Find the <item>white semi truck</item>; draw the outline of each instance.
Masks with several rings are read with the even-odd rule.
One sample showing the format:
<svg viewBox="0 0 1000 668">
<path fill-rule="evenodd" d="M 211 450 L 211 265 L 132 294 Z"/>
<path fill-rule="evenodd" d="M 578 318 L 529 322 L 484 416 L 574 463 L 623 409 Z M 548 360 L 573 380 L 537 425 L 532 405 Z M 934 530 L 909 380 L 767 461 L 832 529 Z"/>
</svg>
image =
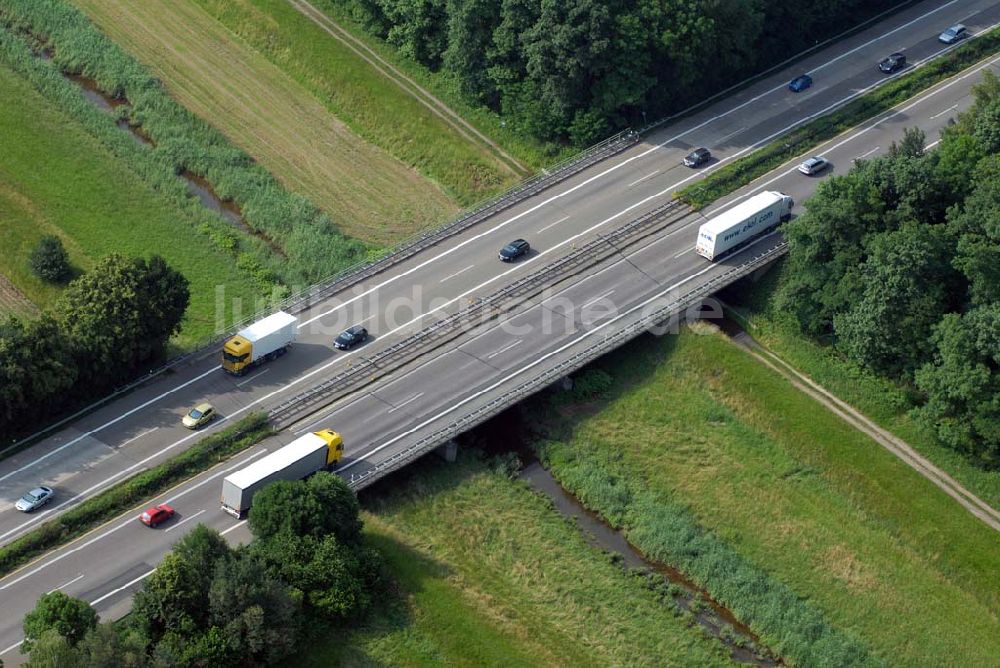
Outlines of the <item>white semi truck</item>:
<svg viewBox="0 0 1000 668">
<path fill-rule="evenodd" d="M 279 480 L 298 480 L 337 463 L 343 455 L 343 439 L 337 432 L 327 429 L 307 434 L 244 468 L 225 477 L 223 481 L 221 504 L 222 510 L 238 518 L 242 518 L 250 507 L 253 495 L 267 484 Z"/>
<path fill-rule="evenodd" d="M 226 341 L 223 347 L 222 364 L 223 369 L 235 375 L 242 375 L 258 364 L 284 354 L 289 346 L 296 338 L 298 321 L 296 317 L 285 312 L 280 311 L 248 326 Z"/>
<path fill-rule="evenodd" d="M 789 220 L 794 202 L 791 197 L 775 191 L 766 191 L 758 194 L 705 222 L 699 229 L 695 252 L 711 261 L 716 259 L 728 251 L 747 242 L 782 222 Z"/>
</svg>

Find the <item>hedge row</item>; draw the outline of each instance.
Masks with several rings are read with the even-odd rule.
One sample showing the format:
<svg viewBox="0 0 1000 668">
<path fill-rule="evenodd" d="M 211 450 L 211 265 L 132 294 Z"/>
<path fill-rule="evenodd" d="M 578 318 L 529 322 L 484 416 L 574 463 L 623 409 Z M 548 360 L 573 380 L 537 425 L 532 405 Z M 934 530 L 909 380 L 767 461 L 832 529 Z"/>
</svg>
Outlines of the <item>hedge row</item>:
<svg viewBox="0 0 1000 668">
<path fill-rule="evenodd" d="M 0 548 L 0 576 L 5 575 L 36 556 L 63 544 L 174 485 L 247 448 L 273 433 L 265 413 L 253 413 L 226 429 L 207 437 L 177 456 L 121 482 L 39 526 L 11 543 Z"/>
<path fill-rule="evenodd" d="M 806 124 L 777 139 L 766 146 L 712 173 L 703 180 L 681 190 L 674 195 L 697 209 L 702 208 L 818 145 L 886 111 L 951 76 L 975 64 L 1000 50 L 1000 29 L 994 29 L 908 74 L 903 75 L 854 100 L 838 110 Z"/>
<path fill-rule="evenodd" d="M 156 189 L 175 199 L 179 207 L 190 212 L 200 231 L 208 235 L 216 245 L 237 255 L 237 266 L 265 282 L 276 276 L 288 284 L 312 283 L 365 258 L 366 245 L 339 233 L 328 216 L 303 197 L 284 190 L 277 180 L 244 152 L 231 144 L 221 133 L 176 102 L 146 68 L 101 33 L 83 13 L 63 0 L 6 0 L 0 8 L 0 22 L 7 27 L 0 56 L 42 92 L 82 124 Z M 208 180 L 221 198 L 234 201 L 240 206 L 245 222 L 280 246 L 288 258 L 273 253 L 260 239 L 228 229 L 226 224 L 192 200 L 178 174 L 189 171 Z M 114 120 L 85 101 L 75 86 L 62 77 L 59 70 L 91 77 L 106 94 L 129 100 L 118 112 L 155 142 L 155 148 L 141 147 L 116 126 Z M 34 57 L 25 41 L 14 34 L 31 35 L 54 53 L 51 62 Z"/>
<path fill-rule="evenodd" d="M 553 441 L 541 441 L 533 445 L 540 458 L 564 488 L 615 528 L 623 529 L 629 541 L 650 559 L 676 567 L 734 613 L 736 617 L 760 634 L 765 644 L 783 657 L 787 664 L 805 666 L 876 666 L 882 663 L 860 640 L 830 625 L 820 611 L 730 547 L 713 533 L 704 529 L 690 511 L 680 504 L 653 493 L 618 471 L 610 470 L 595 457 Z"/>
</svg>

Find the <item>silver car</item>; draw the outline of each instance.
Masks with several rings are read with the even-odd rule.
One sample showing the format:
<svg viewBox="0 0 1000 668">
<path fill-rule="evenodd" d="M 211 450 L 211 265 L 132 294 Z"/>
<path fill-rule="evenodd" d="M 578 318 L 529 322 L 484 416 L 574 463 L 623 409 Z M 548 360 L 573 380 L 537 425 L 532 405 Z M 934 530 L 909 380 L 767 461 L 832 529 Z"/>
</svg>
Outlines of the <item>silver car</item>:
<svg viewBox="0 0 1000 668">
<path fill-rule="evenodd" d="M 15 504 L 16 509 L 23 512 L 30 512 L 44 505 L 50 501 L 54 494 L 53 489 L 43 486 L 39 486 L 24 494 Z"/>
<path fill-rule="evenodd" d="M 945 44 L 953 44 L 963 39 L 969 35 L 967 29 L 964 25 L 958 24 L 950 27 L 939 35 L 938 40 Z"/>
<path fill-rule="evenodd" d="M 829 166 L 829 162 L 824 158 L 820 156 L 814 156 L 809 158 L 798 166 L 798 171 L 807 175 L 814 175 L 824 170 Z"/>
</svg>

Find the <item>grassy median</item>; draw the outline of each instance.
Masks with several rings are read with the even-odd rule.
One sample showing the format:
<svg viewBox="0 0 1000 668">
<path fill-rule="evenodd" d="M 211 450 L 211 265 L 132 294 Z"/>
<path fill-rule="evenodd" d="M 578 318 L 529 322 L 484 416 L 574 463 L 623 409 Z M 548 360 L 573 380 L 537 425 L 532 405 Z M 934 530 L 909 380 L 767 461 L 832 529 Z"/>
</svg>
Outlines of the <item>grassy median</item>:
<svg viewBox="0 0 1000 668">
<path fill-rule="evenodd" d="M 677 337 L 644 338 L 602 359 L 598 366 L 616 379 L 608 399 L 555 411 L 538 409 L 535 419 L 547 437 L 539 448 L 558 479 L 587 504 L 624 529 L 632 542 L 645 552 L 688 573 L 762 636 L 762 640 L 796 665 L 822 664 L 842 634 L 861 640 L 852 662 L 914 666 L 989 666 L 1000 652 L 1000 580 L 996 533 L 897 458 L 841 420 L 719 334 L 698 335 L 687 332 Z M 747 564 L 759 570 L 762 575 L 733 578 Z M 819 614 L 789 614 L 802 603 Z M 820 643 L 825 623 L 834 634 Z M 790 601 L 779 595 L 783 586 L 795 596 Z"/>
<path fill-rule="evenodd" d="M 710 173 L 707 177 L 675 193 L 676 197 L 699 209 L 736 190 L 826 141 L 875 117 L 940 82 L 972 66 L 1000 50 L 1000 29 L 994 29 L 907 74 L 902 75 L 861 96 L 835 111 L 807 123 L 746 156 Z"/>
<path fill-rule="evenodd" d="M 138 504 L 201 472 L 262 440 L 273 433 L 265 413 L 254 413 L 225 429 L 206 437 L 185 452 L 152 468 L 135 475 L 82 502 L 51 520 L 45 522 L 16 540 L 0 548 L 0 577 L 39 555 L 62 545 L 128 510 Z"/>
</svg>

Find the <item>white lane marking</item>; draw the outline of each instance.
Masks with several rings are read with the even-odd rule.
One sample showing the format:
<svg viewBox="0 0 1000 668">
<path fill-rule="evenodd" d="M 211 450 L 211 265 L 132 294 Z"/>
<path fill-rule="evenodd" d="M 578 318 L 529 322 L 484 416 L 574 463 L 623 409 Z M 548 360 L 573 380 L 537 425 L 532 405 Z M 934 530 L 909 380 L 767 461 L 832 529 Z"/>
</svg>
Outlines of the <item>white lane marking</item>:
<svg viewBox="0 0 1000 668">
<path fill-rule="evenodd" d="M 391 277 L 335 307 L 300 323 L 300 328 L 341 309 L 387 285 L 402 279 L 430 264 L 534 212 L 550 203 L 568 195 L 645 156 L 717 120 L 728 116 L 756 102 L 763 97 L 776 91 L 784 90 L 787 84 L 782 83 L 729 110 L 708 119 L 641 153 L 631 157 L 589 178 L 569 189 L 561 192 L 498 224 L 492 228 L 476 235 L 450 249 L 446 250 L 406 271 Z M 959 1 L 951 0 L 946 3 L 833 59 L 810 70 L 815 73 L 877 41 L 902 30 L 943 9 Z M 814 115 L 792 124 L 743 151 L 739 155 L 816 116 Z M 853 98 L 882 83 L 884 79 L 869 87 L 846 97 L 827 108 L 835 107 Z M 703 171 L 680 183 L 683 183 L 707 172 Z M 935 53 L 932 57 L 948 49 L 947 48 Z"/>
<path fill-rule="evenodd" d="M 958 108 L 958 104 L 956 104 L 936 114 L 930 116 L 929 119 L 935 119 L 954 110 Z"/>
<path fill-rule="evenodd" d="M 14 470 L 0 477 L 0 482 L 28 469 L 70 447 L 82 440 L 116 423 L 141 410 L 165 397 L 186 387 L 221 369 L 217 367 L 205 372 L 186 382 L 155 397 L 117 417 L 95 428 L 84 433 L 61 446 Z"/>
<path fill-rule="evenodd" d="M 682 256 L 683 255 L 690 253 L 690 252 L 695 249 L 691 248 L 686 248 L 681 251 L 674 255 L 673 255 L 672 259 L 676 259 Z"/>
<path fill-rule="evenodd" d="M 661 170 L 655 170 L 655 171 L 632 182 L 628 184 L 627 188 L 631 188 L 636 185 L 642 182 L 659 174 Z"/>
<path fill-rule="evenodd" d="M 86 548 L 113 533 L 127 526 L 131 526 L 137 521 L 130 513 L 128 519 L 102 533 L 96 535 L 85 542 L 75 547 L 67 549 L 63 548 L 63 552 L 14 579 L 0 585 L 0 590 L 4 590 L 17 583 L 40 572 L 49 566 L 56 563 L 69 556 Z M 206 484 L 238 468 L 242 467 L 251 460 L 266 453 L 268 449 L 262 449 L 252 453 L 247 457 L 227 468 L 221 470 L 198 483 L 181 491 L 164 502 L 171 503 Z M 14 575 L 12 574 L 0 579 L 0 582 Z"/>
<path fill-rule="evenodd" d="M 337 469 L 336 473 L 340 473 L 366 460 L 373 455 L 459 408 L 540 364 L 552 356 L 560 354 L 577 343 L 600 332 L 606 327 L 629 315 L 646 307 L 678 287 L 717 267 L 715 263 L 709 263 L 705 268 L 684 278 L 628 310 L 608 320 L 552 351 L 537 358 L 533 361 L 483 389 L 477 391 L 446 409 L 376 447 L 362 454 L 356 459 Z M 758 241 L 774 236 L 775 232 L 758 237 Z"/>
<path fill-rule="evenodd" d="M 190 516 L 184 518 L 179 521 L 169 528 L 165 529 L 164 534 L 171 531 L 182 525 L 186 522 L 206 512 L 206 509 L 203 509 Z"/>
<path fill-rule="evenodd" d="M 904 106 L 893 108 L 892 113 L 853 134 L 848 136 L 841 141 L 819 152 L 829 153 L 854 140 L 895 117 L 906 112 L 952 86 L 968 76 L 968 75 L 952 79 L 942 86 L 913 99 Z M 733 203 L 756 193 L 797 170 L 797 165 L 793 166 L 779 173 L 769 180 L 756 186 L 746 193 L 706 212 L 705 216 L 710 217 L 722 209 L 730 207 Z M 997 56 L 975 68 L 973 74 L 991 66 L 1000 60 L 1000 56 Z M 927 149 L 934 148 L 941 140 L 937 140 L 925 146 Z"/>
<path fill-rule="evenodd" d="M 486 359 L 491 359 L 512 349 L 522 343 L 522 340 L 518 339 L 512 343 L 488 355 Z"/>
<path fill-rule="evenodd" d="M 737 129 L 717 139 L 713 140 L 713 144 L 718 144 L 749 128 L 745 126 Z"/>
<path fill-rule="evenodd" d="M 22 643 L 22 641 L 18 641 L 18 642 L 5 649 L 1 651 L 0 652 L 0 656 L 20 647 Z"/>
<path fill-rule="evenodd" d="M 558 224 L 563 222 L 569 219 L 569 216 L 567 215 L 537 230 L 537 233 L 541 233 L 553 227 Z"/>
<path fill-rule="evenodd" d="M 84 578 L 86 576 L 81 573 L 75 578 L 47 592 L 48 595 L 56 591 L 62 590 L 66 587 Z"/>
<path fill-rule="evenodd" d="M 442 283 L 452 278 L 454 278 L 467 271 L 473 268 L 476 265 L 470 265 L 460 270 L 441 279 L 439 282 Z"/>
<path fill-rule="evenodd" d="M 256 379 L 270 371 L 270 368 L 267 368 L 259 372 L 246 379 L 235 384 L 238 388 Z"/>
<path fill-rule="evenodd" d="M 160 428 L 158 427 L 152 427 L 125 441 L 121 443 L 118 447 L 123 447 L 128 444 Z"/>
<path fill-rule="evenodd" d="M 93 606 L 95 606 L 112 596 L 122 591 L 146 578 L 156 571 L 156 567 L 142 575 L 135 578 L 124 585 L 113 590 L 94 600 L 89 603 Z"/>
<path fill-rule="evenodd" d="M 247 520 L 243 520 L 229 528 L 225 530 L 220 532 L 220 535 L 225 535 L 237 529 L 247 523 Z"/>
<path fill-rule="evenodd" d="M 616 290 L 612 289 L 599 296 L 592 299 L 585 303 L 581 306 L 581 310 L 586 308 L 604 299 L 614 293 Z"/>
<path fill-rule="evenodd" d="M 402 279 L 429 264 L 556 200 L 584 187 L 631 162 L 639 159 L 677 139 L 714 121 L 729 115 L 754 102 L 767 94 L 785 88 L 784 83 L 759 95 L 748 101 L 682 132 L 670 139 L 599 173 L 568 190 L 551 197 L 489 230 L 476 235 L 456 246 L 402 273 L 390 278 L 347 301 L 298 325 L 300 329 L 308 324 L 340 309 L 395 281 Z M 48 458 L 88 436 L 108 427 L 170 394 L 179 390 L 219 370 L 214 368 L 173 389 L 169 390 L 120 416 L 80 436 L 26 465 L 1 477 L 0 482 L 15 474 L 23 471 Z M 733 155 L 716 162 L 714 168 L 751 150 L 777 136 L 879 85 L 881 81 L 858 91 L 816 113 L 791 124 L 773 134 Z M 713 170 L 709 169 L 693 175 L 628 207 L 549 250 L 553 250 L 613 220 L 637 207 Z M 216 425 L 268 399 L 290 386 L 320 372 L 348 355 L 341 355 L 336 359 L 293 381 L 227 416 L 223 416 Z M 880 39 L 896 32 L 956 2 L 951 1 L 820 66 L 810 71 L 815 72 Z M 173 448 L 196 435 L 192 434 L 166 448 L 162 452 Z M 929 56 L 923 63 L 953 47 L 948 47 Z M 544 252 L 518 265 L 522 266 L 543 256 Z M 512 269 L 492 279 L 500 278 L 516 269 Z M 445 305 L 450 304 L 471 292 L 471 290 Z M 430 313 L 413 318 L 413 322 L 424 317 Z M 948 86 L 937 89 L 934 93 L 944 90 Z M 0 535 L 1 540 L 12 532 Z M 13 532 L 28 525 L 30 520 Z M 396 332 L 410 323 L 391 331 Z M 920 66 L 919 62 L 913 69 Z"/>
<path fill-rule="evenodd" d="M 409 404 L 423 396 L 424 392 L 419 392 L 408 399 L 397 405 L 391 408 L 386 412 L 391 413 Z"/>
<path fill-rule="evenodd" d="M 875 146 L 875 147 L 853 159 L 855 160 L 859 160 L 864 158 L 880 150 L 880 146 Z"/>
</svg>

